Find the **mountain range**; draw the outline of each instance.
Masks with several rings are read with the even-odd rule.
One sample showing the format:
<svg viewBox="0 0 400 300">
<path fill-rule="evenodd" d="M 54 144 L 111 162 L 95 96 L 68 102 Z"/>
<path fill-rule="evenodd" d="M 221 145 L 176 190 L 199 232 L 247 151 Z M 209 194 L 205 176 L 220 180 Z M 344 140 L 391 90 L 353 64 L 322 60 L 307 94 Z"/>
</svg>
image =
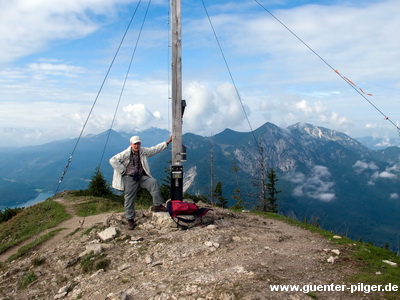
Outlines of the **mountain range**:
<svg viewBox="0 0 400 300">
<path fill-rule="evenodd" d="M 267 123 L 252 132 L 237 132 L 229 129 L 210 137 L 199 136 L 191 133 L 184 134 L 183 141 L 187 148 L 188 158 L 184 164 L 185 190 L 192 194 L 210 195 L 211 185 L 221 181 L 224 195 L 232 206 L 235 202 L 232 197 L 235 189 L 239 188 L 242 198 L 246 201 L 248 208 L 254 207 L 260 194 L 256 182 L 260 171 L 259 166 L 262 161 L 266 169 L 273 168 L 276 172 L 279 180 L 277 186 L 282 191 L 278 195 L 278 208 L 280 213 L 301 220 L 306 220 L 329 230 L 348 236 L 353 239 L 359 239 L 381 245 L 388 243 L 393 250 L 399 249 L 400 209 L 400 194 L 398 180 L 400 172 L 400 147 L 389 147 L 378 150 L 370 149 L 357 140 L 341 132 L 308 124 L 295 124 L 283 129 L 271 123 Z M 50 191 L 65 189 L 85 189 L 98 165 L 107 181 L 111 182 L 112 170 L 108 162 L 109 158 L 129 146 L 129 136 L 140 134 L 144 146 L 150 146 L 168 139 L 169 134 L 167 130 L 152 128 L 142 132 L 123 132 L 107 131 L 100 134 L 82 137 L 66 170 L 67 161 L 76 144 L 76 139 L 58 141 L 38 146 L 10 149 L 0 149 L 0 192 L 2 196 L 0 208 L 19 205 L 36 196 L 41 190 Z M 160 180 L 167 176 L 171 155 L 170 151 L 165 151 L 150 159 L 152 175 Z M 238 172 L 233 172 L 232 166 L 238 167 Z M 103 147 L 108 138 L 107 148 Z"/>
</svg>

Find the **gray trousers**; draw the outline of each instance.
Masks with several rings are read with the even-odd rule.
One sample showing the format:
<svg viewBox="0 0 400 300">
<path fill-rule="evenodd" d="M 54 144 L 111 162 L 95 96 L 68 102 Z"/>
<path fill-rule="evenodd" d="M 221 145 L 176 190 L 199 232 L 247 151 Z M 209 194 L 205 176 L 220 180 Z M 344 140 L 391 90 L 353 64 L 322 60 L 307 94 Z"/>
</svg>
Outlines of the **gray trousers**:
<svg viewBox="0 0 400 300">
<path fill-rule="evenodd" d="M 153 201 L 153 205 L 157 206 L 162 204 L 164 201 L 161 195 L 157 181 L 153 178 L 148 176 L 143 176 L 137 181 L 133 180 L 133 178 L 129 176 L 123 176 L 124 180 L 125 189 L 124 190 L 124 198 L 125 214 L 127 219 L 133 219 L 135 215 L 135 204 L 134 202 L 139 186 L 146 189 L 152 195 Z"/>
</svg>

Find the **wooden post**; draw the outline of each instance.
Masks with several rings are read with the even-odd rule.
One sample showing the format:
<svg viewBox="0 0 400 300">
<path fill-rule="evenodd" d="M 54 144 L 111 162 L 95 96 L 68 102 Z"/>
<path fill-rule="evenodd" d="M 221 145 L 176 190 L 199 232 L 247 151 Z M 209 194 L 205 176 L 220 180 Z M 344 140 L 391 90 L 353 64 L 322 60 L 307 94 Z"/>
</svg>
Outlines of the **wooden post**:
<svg viewBox="0 0 400 300">
<path fill-rule="evenodd" d="M 181 39 L 181 0 L 171 0 L 171 35 L 172 49 L 171 53 L 172 57 L 172 103 L 172 155 L 171 178 L 171 200 L 183 200 L 183 169 L 181 161 L 182 161 L 182 62 Z"/>
</svg>

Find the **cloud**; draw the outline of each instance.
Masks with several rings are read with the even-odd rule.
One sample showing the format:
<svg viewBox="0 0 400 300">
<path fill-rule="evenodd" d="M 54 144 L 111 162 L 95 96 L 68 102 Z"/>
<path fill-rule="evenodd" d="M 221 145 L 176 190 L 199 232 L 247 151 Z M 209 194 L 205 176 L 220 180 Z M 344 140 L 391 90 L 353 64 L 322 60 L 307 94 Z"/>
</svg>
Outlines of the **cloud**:
<svg viewBox="0 0 400 300">
<path fill-rule="evenodd" d="M 380 173 L 379 172 L 377 176 L 380 178 L 386 178 L 391 179 L 396 178 L 396 175 L 386 171 L 384 171 Z"/>
<path fill-rule="evenodd" d="M 394 72 L 394 67 L 384 63 L 395 57 L 397 52 L 396 29 L 400 24 L 397 16 L 400 11 L 399 7 L 394 0 L 363 4 L 349 5 L 345 3 L 339 3 L 335 5 L 321 5 L 317 3 L 295 7 L 288 9 L 277 9 L 272 11 L 281 21 L 311 47 L 343 70 L 351 68 L 356 72 L 357 78 L 369 76 L 376 77 L 373 71 L 376 67 L 381 73 L 386 68 Z M 259 63 L 264 69 L 274 70 L 273 74 L 283 80 L 309 80 L 311 75 L 315 82 L 329 76 L 329 72 L 307 72 L 317 65 L 324 69 L 324 64 L 300 42 L 280 24 L 272 18 L 266 18 L 265 14 L 243 15 L 230 15 L 222 14 L 213 16 L 217 29 L 221 28 L 234 33 L 235 38 L 230 40 L 234 51 L 247 54 L 261 53 L 272 57 L 272 63 Z M 370 61 L 368 68 L 355 68 L 363 60 Z M 384 33 L 378 24 L 388 24 Z M 375 56 L 381 57 L 384 62 L 374 60 Z M 291 69 L 290 76 L 285 78 L 287 69 Z M 383 51 L 388 57 L 381 56 L 378 51 Z M 300 55 L 304 63 L 303 68 L 299 62 Z M 382 43 L 376 43 L 377 36 Z M 368 43 L 372 47 L 365 47 Z M 390 77 L 386 73 L 385 77 Z"/>
<path fill-rule="evenodd" d="M 333 188 L 335 183 L 331 181 L 331 175 L 327 167 L 318 165 L 313 167 L 309 176 L 305 176 L 304 174 L 300 173 L 295 173 L 290 179 L 293 183 L 297 184 L 293 191 L 293 195 L 297 197 L 303 197 L 305 196 L 325 202 L 329 202 L 334 201 L 336 197 Z"/>
<path fill-rule="evenodd" d="M 25 103 L 19 103 L 18 105 L 11 103 L 0 103 L 0 142 L 0 147 L 9 146 L 18 146 L 35 145 L 57 140 L 68 138 L 74 138 L 79 135 L 87 118 L 91 106 L 79 106 L 77 107 L 70 103 L 38 102 L 29 102 Z M 93 133 L 99 133 L 109 128 L 112 116 L 110 113 L 103 113 L 97 111 L 91 115 L 84 134 Z M 10 125 L 8 121 L 8 114 L 11 114 L 18 119 L 17 123 Z M 32 121 L 36 125 L 33 129 L 31 125 Z M 29 111 L 29 116 L 25 113 Z"/>
<path fill-rule="evenodd" d="M 352 166 L 356 173 L 358 174 L 362 173 L 367 170 L 369 170 L 376 171 L 378 168 L 375 163 L 371 162 L 367 163 L 368 162 L 358 160 L 353 166 Z"/>
<path fill-rule="evenodd" d="M 313 124 L 319 124 L 328 128 L 339 128 L 343 130 L 347 128 L 349 124 L 351 124 L 350 120 L 343 116 L 339 116 L 338 112 L 330 111 L 322 102 L 318 101 L 315 102 L 306 100 L 307 99 L 301 99 L 297 96 L 292 95 L 288 95 L 285 99 L 282 108 L 283 109 L 281 113 L 284 117 L 285 123 L 288 124 L 292 124 L 295 122 L 301 121 Z"/>
<path fill-rule="evenodd" d="M 365 128 L 369 129 L 373 129 L 377 127 L 377 124 L 367 123 L 365 126 Z"/>
<path fill-rule="evenodd" d="M 144 128 L 151 127 L 152 124 L 155 125 L 160 118 L 160 113 L 156 112 L 152 113 L 144 104 L 131 104 L 123 107 L 123 112 L 125 113 L 122 118 L 118 119 L 121 127 L 121 123 L 126 124 L 126 127 L 141 129 L 143 130 Z"/>
<path fill-rule="evenodd" d="M 396 163 L 394 164 L 393 165 L 388 167 L 387 169 L 389 172 L 400 173 L 400 164 Z"/>
<path fill-rule="evenodd" d="M 386 147 L 395 146 L 395 145 L 392 141 L 392 139 L 388 136 L 384 136 L 381 141 L 382 142 L 380 142 L 376 144 L 375 145 L 375 146 L 380 147 Z"/>
<path fill-rule="evenodd" d="M 127 0 L 113 0 L 109 1 L 103 0 L 71 0 L 67 1 L 59 0 L 13 0 L 15 1 L 2 2 L 2 9 L 0 13 L 0 35 L 2 38 L 0 41 L 0 64 L 17 59 L 47 48 L 49 43 L 59 40 L 82 38 L 93 32 L 108 18 L 115 17 L 116 5 L 131 2 Z M 102 16 L 102 22 L 100 18 L 94 19 L 93 16 Z"/>
<path fill-rule="evenodd" d="M 246 15 L 234 15 L 222 14 L 213 17 L 216 23 L 217 30 L 231 29 L 235 37 L 224 43 L 232 46 L 229 54 L 240 56 L 260 55 L 260 59 L 255 62 L 246 61 L 247 65 L 259 70 L 256 76 L 251 77 L 252 81 L 264 84 L 265 91 L 269 94 L 273 93 L 277 109 L 273 113 L 269 107 L 262 115 L 269 117 L 269 121 L 283 123 L 289 125 L 299 121 L 307 122 L 344 131 L 360 132 L 363 124 L 373 122 L 379 118 L 379 113 L 369 113 L 363 117 L 364 122 L 358 128 L 354 125 L 360 118 L 360 110 L 370 110 L 370 105 L 355 93 L 351 88 L 304 45 L 272 18 L 267 18 L 262 14 L 255 14 L 250 18 Z M 343 75 L 348 77 L 365 90 L 376 92 L 371 101 L 376 103 L 378 107 L 393 109 L 393 105 L 381 98 L 387 88 L 376 80 L 380 78 L 387 82 L 393 82 L 400 64 L 397 58 L 399 46 L 395 28 L 400 27 L 399 13 L 400 7 L 395 1 L 380 1 L 360 4 L 338 3 L 334 5 L 321 5 L 317 3 L 310 5 L 303 5 L 289 9 L 279 9 L 272 11 L 278 18 L 327 61 L 332 66 L 339 69 Z M 287 94 L 299 95 L 300 100 L 287 104 Z M 394 103 L 395 95 L 391 93 L 391 103 Z M 286 104 L 285 111 L 278 109 Z M 243 63 L 243 57 L 236 60 Z M 318 106 L 324 110 L 318 112 Z"/>
<path fill-rule="evenodd" d="M 381 179 L 397 179 L 400 174 L 400 164 L 394 164 L 390 166 L 386 167 L 387 168 L 383 171 L 379 171 L 379 168 L 373 163 L 368 163 L 360 161 L 357 161 L 353 166 L 353 168 L 357 174 L 361 174 L 364 173 L 368 176 L 368 185 L 375 185 L 378 180 Z"/>
<path fill-rule="evenodd" d="M 294 108 L 303 113 L 306 115 L 311 115 L 313 113 L 313 109 L 307 105 L 307 103 L 304 99 L 294 104 Z"/>
<path fill-rule="evenodd" d="M 391 193 L 390 195 L 390 199 L 399 199 L 399 194 L 397 193 Z"/>
<path fill-rule="evenodd" d="M 79 135 L 86 121 L 90 108 L 89 106 L 79 109 L 74 108 L 70 103 L 61 103 L 37 102 L 35 103 L 21 105 L 20 122 L 18 127 L 7 126 L 6 123 L 0 130 L 0 141 L 8 141 L 5 143 L 0 143 L 0 147 L 12 146 L 35 145 L 66 138 L 74 138 Z M 157 126 L 161 119 L 161 115 L 159 111 L 152 112 L 143 104 L 130 104 L 123 107 L 121 112 L 114 124 L 114 129 L 127 131 L 134 130 L 143 130 L 149 127 Z M 113 111 L 103 107 L 103 109 L 95 110 L 91 115 L 84 131 L 84 135 L 91 133 L 96 134 L 107 130 L 111 125 L 113 115 Z M 29 119 L 24 118 L 24 110 L 28 110 L 32 115 Z M 29 126 L 33 119 L 36 124 L 36 129 Z M 4 111 L 0 109 L 0 119 Z M 4 114 L 8 113 L 6 108 Z M 0 105 L 0 108 L 4 106 Z"/>
<path fill-rule="evenodd" d="M 50 76 L 58 76 L 75 77 L 79 74 L 85 73 L 85 69 L 83 67 L 70 65 L 61 63 L 55 64 L 57 63 L 53 63 L 43 62 L 41 63 L 32 63 L 27 65 L 27 71 L 30 72 L 35 75 L 37 74 L 41 77 L 45 75 Z"/>
<path fill-rule="evenodd" d="M 14 128 L 10 127 L 0 128 L 0 140 L 8 140 L 9 142 L 2 145 L 0 147 L 4 147 L 17 145 L 36 144 L 38 140 L 41 141 L 45 133 L 41 130 L 27 127 Z"/>
<path fill-rule="evenodd" d="M 226 83 L 218 85 L 214 90 L 208 88 L 203 84 L 194 81 L 189 83 L 185 91 L 187 98 L 187 105 L 184 116 L 184 122 L 185 130 L 189 132 L 195 132 L 199 134 L 209 135 L 212 133 L 216 133 L 226 128 L 240 128 L 246 118 L 239 100 L 234 88 L 231 84 Z M 251 112 L 247 106 L 246 112 L 249 116 Z"/>
<path fill-rule="evenodd" d="M 35 145 L 65 138 L 74 138 L 79 135 L 86 121 L 91 105 L 74 107 L 74 103 L 34 102 L 32 103 L 22 103 L 17 106 L 13 104 L 4 104 L 0 103 L 0 141 L 8 141 L 0 143 L 0 147 L 11 146 Z M 150 109 L 143 104 L 130 104 L 123 107 L 114 125 L 114 129 L 128 131 L 133 129 L 138 130 L 142 130 L 149 127 L 158 125 L 161 119 L 160 112 L 158 111 L 151 112 Z M 107 130 L 111 125 L 114 110 L 107 107 L 100 107 L 93 111 L 91 115 L 84 131 L 84 135 L 91 133 L 96 134 Z M 13 126 L 7 125 L 7 114 L 11 113 L 18 118 L 18 126 Z M 35 128 L 30 127 L 32 121 L 35 123 Z M 26 110 L 30 113 L 29 119 L 26 116 Z M 12 109 L 17 110 L 12 113 Z"/>
<path fill-rule="evenodd" d="M 6 81 L 2 75 L 8 70 L 0 71 L 0 83 L 3 79 L 0 101 L 0 128 L 8 130 L 0 130 L 0 146 L 13 146 L 34 145 L 65 138 L 74 138 L 78 136 L 87 118 L 101 82 L 93 83 L 93 77 L 82 78 L 81 74 L 87 75 L 84 70 L 77 66 L 64 64 L 57 61 L 51 61 L 44 64 L 37 64 L 30 68 L 18 70 L 11 73 L 13 78 Z M 167 128 L 168 112 L 170 106 L 168 102 L 167 83 L 161 80 L 150 80 L 142 81 L 129 79 L 125 88 L 117 114 L 117 118 L 112 129 L 126 131 L 132 129 L 141 130 L 151 127 Z M 97 134 L 110 128 L 123 83 L 122 79 L 117 80 L 112 78 L 104 87 L 93 110 L 83 134 Z M 28 139 L 27 132 L 31 132 Z M 17 96 L 20 100 L 16 101 Z"/>
<path fill-rule="evenodd" d="M 386 167 L 385 171 L 373 173 L 375 174 L 373 176 L 376 180 L 377 178 L 390 179 L 397 179 L 400 174 L 400 165 L 398 164 L 394 164 L 394 165 Z"/>
<path fill-rule="evenodd" d="M 10 128 L 22 134 L 27 131 L 63 138 L 79 131 L 81 118 L 68 117 L 78 113 L 85 117 L 95 96 L 109 62 L 117 47 L 121 33 L 127 24 L 127 17 L 137 1 L 130 0 L 16 0 L 3 2 L 0 14 L 0 111 L 2 128 Z M 287 126 L 301 121 L 346 132 L 352 137 L 386 133 L 397 134 L 397 130 L 379 125 L 380 116 L 326 65 L 273 18 L 260 8 L 249 3 L 226 2 L 209 4 L 209 12 L 228 64 L 254 129 L 266 122 Z M 393 112 L 400 86 L 397 75 L 400 65 L 399 56 L 400 42 L 398 35 L 400 7 L 396 0 L 359 2 L 337 1 L 333 4 L 323 5 L 318 1 L 301 4 L 290 2 L 270 5 L 274 14 L 335 68 L 374 96 L 371 100 L 386 112 Z M 194 6 L 188 11 L 183 4 L 183 37 L 184 99 L 189 103 L 185 113 L 183 131 L 206 135 L 218 132 L 228 127 L 240 131 L 250 131 L 245 116 L 203 11 Z M 126 93 L 130 105 L 144 103 L 143 115 L 137 121 L 143 129 L 147 125 L 165 128 L 172 122 L 167 122 L 167 88 L 170 84 L 167 74 L 167 30 L 167 4 L 166 0 L 153 1 L 151 18 L 146 24 L 135 58 Z M 88 126 L 88 131 L 112 120 L 113 108 L 128 61 L 128 46 L 124 46 L 122 58 L 118 57 L 119 68 L 113 69 L 106 87 L 107 95 L 102 95 L 95 113 Z M 137 126 L 125 119 L 133 114 L 119 109 L 116 126 L 121 130 L 125 126 Z M 52 114 L 58 116 L 72 130 L 59 130 L 57 134 L 50 134 L 51 129 L 64 128 L 53 123 Z M 62 114 L 54 103 L 62 103 Z M 0 143 L 8 143 L 12 140 L 4 139 Z M 48 103 L 47 108 L 38 103 Z"/>
<path fill-rule="evenodd" d="M 357 175 L 358 174 L 366 174 L 368 177 L 368 184 L 370 185 L 374 185 L 378 179 L 396 179 L 400 174 L 400 165 L 398 164 L 394 164 L 390 166 L 386 167 L 387 168 L 383 171 L 379 171 L 379 168 L 375 163 L 371 162 L 359 161 L 359 160 L 352 166 Z"/>
</svg>

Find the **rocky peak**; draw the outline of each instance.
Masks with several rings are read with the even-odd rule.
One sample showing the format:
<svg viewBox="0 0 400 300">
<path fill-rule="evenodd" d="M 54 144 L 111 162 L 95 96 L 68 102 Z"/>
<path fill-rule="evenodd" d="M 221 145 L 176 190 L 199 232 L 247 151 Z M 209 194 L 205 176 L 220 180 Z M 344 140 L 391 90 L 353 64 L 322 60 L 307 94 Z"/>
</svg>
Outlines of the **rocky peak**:
<svg viewBox="0 0 400 300">
<path fill-rule="evenodd" d="M 323 139 L 328 140 L 336 141 L 341 140 L 347 137 L 348 138 L 345 134 L 338 132 L 334 130 L 312 125 L 313 124 L 304 123 L 300 123 L 300 122 L 295 124 L 288 127 L 289 130 L 297 130 L 304 134 L 309 135 L 310 137 Z"/>
<path fill-rule="evenodd" d="M 310 138 L 316 140 L 321 140 L 329 142 L 330 141 L 335 142 L 340 145 L 351 150 L 362 154 L 372 152 L 368 148 L 364 146 L 358 141 L 350 137 L 344 133 L 334 130 L 306 123 L 297 123 L 288 127 L 288 129 L 293 133 L 297 132 L 301 135 L 306 138 Z"/>
<path fill-rule="evenodd" d="M 25 257 L 11 262 L 0 274 L 0 299 L 122 299 L 272 299 L 287 299 L 287 292 L 271 292 L 269 284 L 304 284 L 313 283 L 324 284 L 341 283 L 345 274 L 353 272 L 352 267 L 347 266 L 347 260 L 341 258 L 346 249 L 338 249 L 321 236 L 277 220 L 268 219 L 248 213 L 236 213 L 215 207 L 190 230 L 179 230 L 168 214 L 137 211 L 138 228 L 129 232 L 122 212 L 87 217 L 83 220 L 77 216 L 59 225 L 66 230 L 60 232 L 61 237 L 43 244 Z M 303 292 L 293 292 L 293 299 L 304 299 Z M 318 297 L 331 297 L 329 293 L 319 292 Z M 343 294 L 340 299 L 352 299 L 351 295 Z"/>
</svg>

